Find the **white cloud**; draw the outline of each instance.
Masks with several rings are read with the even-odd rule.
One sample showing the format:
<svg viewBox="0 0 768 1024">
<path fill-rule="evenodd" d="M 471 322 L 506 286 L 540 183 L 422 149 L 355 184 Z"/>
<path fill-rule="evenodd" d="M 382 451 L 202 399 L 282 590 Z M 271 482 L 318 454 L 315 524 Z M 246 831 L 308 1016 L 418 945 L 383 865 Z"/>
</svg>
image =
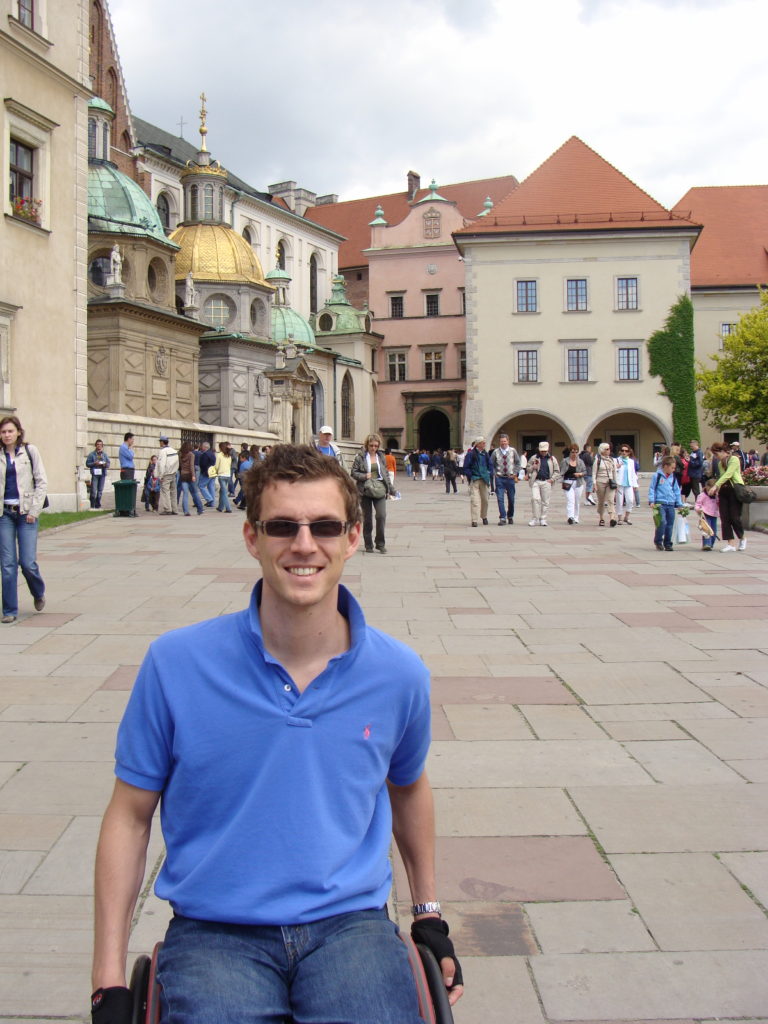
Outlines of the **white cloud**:
<svg viewBox="0 0 768 1024">
<path fill-rule="evenodd" d="M 223 163 L 258 188 L 290 177 L 309 189 L 349 198 L 402 189 L 409 167 L 443 182 L 512 173 L 524 178 L 574 133 L 658 199 L 670 206 L 693 184 L 755 183 L 768 178 L 768 145 L 756 111 L 768 78 L 764 56 L 768 6 L 755 0 L 561 0 L 526 6 L 491 0 L 390 0 L 385 4 L 330 0 L 324 4 L 295 0 L 289 9 L 219 0 L 214 11 L 201 0 L 189 0 L 178 15 L 170 5 L 140 0 L 112 0 L 111 8 L 132 108 L 140 116 L 172 131 L 182 115 L 190 125 L 184 135 L 193 140 L 201 89 L 209 96 L 209 146 Z"/>
</svg>

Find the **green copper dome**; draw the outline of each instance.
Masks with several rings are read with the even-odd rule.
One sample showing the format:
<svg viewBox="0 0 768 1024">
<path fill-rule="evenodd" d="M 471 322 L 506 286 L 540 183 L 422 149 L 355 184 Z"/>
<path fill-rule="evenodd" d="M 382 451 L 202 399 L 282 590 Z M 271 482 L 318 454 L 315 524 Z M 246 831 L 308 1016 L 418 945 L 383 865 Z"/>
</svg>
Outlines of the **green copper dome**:
<svg viewBox="0 0 768 1024">
<path fill-rule="evenodd" d="M 98 110 L 108 114 L 114 116 L 114 111 L 108 102 L 100 97 L 95 96 L 88 102 L 88 110 Z"/>
<path fill-rule="evenodd" d="M 90 161 L 89 166 L 88 205 L 88 227 L 91 232 L 148 236 L 175 249 L 179 247 L 167 239 L 157 211 L 149 198 L 139 185 L 122 173 L 111 163 Z"/>
<path fill-rule="evenodd" d="M 367 333 L 370 329 L 370 314 L 367 310 L 359 310 L 352 306 L 346 295 L 345 278 L 339 274 L 332 278 L 332 294 L 330 299 L 326 300 L 323 310 L 313 314 L 311 321 L 315 329 L 322 333 L 344 334 L 361 333 Z"/>
<path fill-rule="evenodd" d="M 277 343 L 285 343 L 291 341 L 297 344 L 315 346 L 315 338 L 313 332 L 308 322 L 299 314 L 290 307 L 273 304 L 271 314 L 272 340 Z"/>
</svg>

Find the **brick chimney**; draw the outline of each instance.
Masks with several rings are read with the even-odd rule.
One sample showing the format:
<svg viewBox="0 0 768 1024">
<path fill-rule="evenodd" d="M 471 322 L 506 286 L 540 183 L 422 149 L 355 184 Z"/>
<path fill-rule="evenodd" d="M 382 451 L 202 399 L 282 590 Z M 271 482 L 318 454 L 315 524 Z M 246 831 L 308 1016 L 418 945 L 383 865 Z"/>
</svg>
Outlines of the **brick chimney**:
<svg viewBox="0 0 768 1024">
<path fill-rule="evenodd" d="M 407 192 L 409 201 L 412 201 L 415 197 L 421 186 L 420 183 L 420 174 L 412 170 L 407 173 Z"/>
</svg>

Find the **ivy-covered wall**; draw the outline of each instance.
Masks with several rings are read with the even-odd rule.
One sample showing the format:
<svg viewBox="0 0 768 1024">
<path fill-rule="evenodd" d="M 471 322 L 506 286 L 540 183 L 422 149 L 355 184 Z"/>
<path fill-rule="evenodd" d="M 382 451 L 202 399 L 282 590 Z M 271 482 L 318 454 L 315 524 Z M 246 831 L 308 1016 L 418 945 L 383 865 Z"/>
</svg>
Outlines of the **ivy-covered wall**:
<svg viewBox="0 0 768 1024">
<path fill-rule="evenodd" d="M 650 374 L 660 378 L 666 395 L 672 404 L 673 438 L 686 446 L 691 439 L 700 439 L 700 433 L 696 400 L 696 381 L 694 348 L 693 305 L 689 296 L 683 294 L 671 308 L 663 329 L 655 332 L 647 341 Z"/>
</svg>

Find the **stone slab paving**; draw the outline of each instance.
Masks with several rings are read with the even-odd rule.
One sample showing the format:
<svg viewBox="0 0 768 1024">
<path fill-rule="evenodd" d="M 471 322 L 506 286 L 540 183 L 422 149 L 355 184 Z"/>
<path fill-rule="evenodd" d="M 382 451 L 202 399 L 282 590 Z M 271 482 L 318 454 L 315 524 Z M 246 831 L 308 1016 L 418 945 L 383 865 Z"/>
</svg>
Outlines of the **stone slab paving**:
<svg viewBox="0 0 768 1024">
<path fill-rule="evenodd" d="M 589 508 L 578 527 L 567 527 L 557 493 L 548 529 L 528 529 L 527 487 L 519 488 L 516 525 L 470 528 L 467 491 L 446 499 L 441 484 L 400 481 L 404 501 L 388 506 L 388 557 L 355 555 L 345 578 L 372 622 L 417 649 L 433 674 L 434 741 L 429 766 L 436 797 L 440 890 L 464 963 L 467 991 L 455 1014 L 458 1024 L 709 1024 L 717 1020 L 768 1021 L 768 536 L 750 535 L 746 553 L 702 555 L 693 544 L 662 555 L 651 546 L 648 511 L 637 512 L 635 529 L 599 530 Z M 36 616 L 25 596 L 19 623 L 0 629 L 0 1020 L 25 1024 L 87 1020 L 92 903 L 90 884 L 96 832 L 111 789 L 115 729 L 146 646 L 159 632 L 243 607 L 259 569 L 241 547 L 241 517 L 206 513 L 205 522 L 140 514 L 136 520 L 107 518 L 41 536 L 39 557 L 48 586 L 48 608 Z M 153 834 L 145 887 L 131 940 L 131 953 L 148 950 L 163 932 L 169 911 L 148 885 L 163 855 L 158 831 Z M 407 918 L 408 893 L 397 857 L 392 912 Z"/>
</svg>

